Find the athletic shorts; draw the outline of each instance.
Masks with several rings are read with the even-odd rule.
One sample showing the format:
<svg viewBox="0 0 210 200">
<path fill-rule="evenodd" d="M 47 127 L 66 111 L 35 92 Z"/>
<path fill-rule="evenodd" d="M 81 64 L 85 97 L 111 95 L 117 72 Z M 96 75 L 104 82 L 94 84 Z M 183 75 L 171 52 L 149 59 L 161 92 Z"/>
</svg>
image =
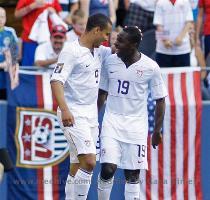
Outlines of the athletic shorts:
<svg viewBox="0 0 210 200">
<path fill-rule="evenodd" d="M 58 112 L 58 117 L 60 125 L 68 142 L 69 146 L 70 156 L 70 163 L 79 163 L 78 157 L 76 156 L 83 154 L 96 154 L 96 144 L 98 139 L 99 129 L 98 131 L 98 126 L 93 126 L 89 120 L 90 119 L 88 119 L 84 117 L 75 117 L 75 124 L 71 127 L 64 127 L 62 121 L 61 122 L 60 112 Z"/>
<path fill-rule="evenodd" d="M 127 143 L 117 140 L 113 138 L 104 136 L 100 138 L 101 145 L 100 152 L 100 163 L 111 163 L 116 164 L 118 168 L 125 169 L 133 170 L 140 169 L 148 169 L 147 156 L 147 145 L 146 143 L 138 144 L 133 144 Z"/>
</svg>

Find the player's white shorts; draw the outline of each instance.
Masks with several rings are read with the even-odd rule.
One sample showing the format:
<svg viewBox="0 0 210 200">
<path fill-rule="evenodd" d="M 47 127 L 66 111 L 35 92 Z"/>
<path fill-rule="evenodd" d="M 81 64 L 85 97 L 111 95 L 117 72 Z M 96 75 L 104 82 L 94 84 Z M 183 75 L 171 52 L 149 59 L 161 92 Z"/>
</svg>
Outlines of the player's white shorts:
<svg viewBox="0 0 210 200">
<path fill-rule="evenodd" d="M 70 157 L 70 162 L 73 163 L 79 163 L 77 156 L 81 154 L 96 154 L 96 144 L 98 139 L 99 129 L 98 131 L 98 126 L 92 126 L 88 119 L 84 117 L 75 117 L 75 124 L 71 127 L 64 127 L 61 120 L 60 114 L 58 111 L 58 117 L 60 124 L 61 127 L 67 140 L 69 145 Z"/>
<path fill-rule="evenodd" d="M 140 144 L 131 144 L 123 142 L 120 141 L 113 138 L 104 136 L 100 138 L 101 145 L 100 150 L 100 163 L 111 163 L 115 164 L 119 167 L 117 168 L 133 170 L 138 169 L 148 169 L 147 156 L 147 145 L 146 143 Z"/>
</svg>

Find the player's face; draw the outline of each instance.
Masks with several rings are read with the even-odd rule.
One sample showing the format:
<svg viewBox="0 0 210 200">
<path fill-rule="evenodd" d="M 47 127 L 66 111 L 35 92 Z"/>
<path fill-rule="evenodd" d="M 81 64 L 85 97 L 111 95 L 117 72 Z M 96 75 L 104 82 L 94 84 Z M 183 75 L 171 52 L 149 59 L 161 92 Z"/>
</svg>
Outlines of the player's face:
<svg viewBox="0 0 210 200">
<path fill-rule="evenodd" d="M 102 30 L 99 28 L 97 28 L 95 34 L 94 47 L 98 47 L 100 46 L 102 42 L 108 41 L 112 28 L 113 27 L 109 24 L 107 24 L 106 28 Z"/>
<path fill-rule="evenodd" d="M 128 34 L 126 32 L 122 31 L 117 35 L 117 39 L 115 43 L 114 44 L 116 49 L 116 53 L 118 57 L 122 58 L 126 58 L 130 56 L 131 54 L 132 51 L 133 53 L 134 46 L 129 42 L 128 38 Z"/>
</svg>

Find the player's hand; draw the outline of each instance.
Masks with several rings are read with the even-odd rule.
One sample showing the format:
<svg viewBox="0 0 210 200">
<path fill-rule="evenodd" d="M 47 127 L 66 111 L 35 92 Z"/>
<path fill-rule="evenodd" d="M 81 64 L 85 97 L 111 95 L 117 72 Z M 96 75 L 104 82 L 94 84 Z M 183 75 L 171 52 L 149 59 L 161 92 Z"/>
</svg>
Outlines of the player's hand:
<svg viewBox="0 0 210 200">
<path fill-rule="evenodd" d="M 154 132 L 152 135 L 152 145 L 155 150 L 156 148 L 162 141 L 162 133 L 160 132 Z"/>
<path fill-rule="evenodd" d="M 168 40 L 163 40 L 163 43 L 166 48 L 172 48 L 173 44 L 172 41 L 171 41 L 167 39 Z"/>
<path fill-rule="evenodd" d="M 62 122 L 64 127 L 70 127 L 74 125 L 75 121 L 74 122 L 74 117 L 71 112 L 67 109 L 66 110 L 62 110 L 61 113 Z"/>
<path fill-rule="evenodd" d="M 180 46 L 182 44 L 183 38 L 181 36 L 177 36 L 179 37 L 176 37 L 174 44 L 175 42 L 175 45 Z"/>
</svg>

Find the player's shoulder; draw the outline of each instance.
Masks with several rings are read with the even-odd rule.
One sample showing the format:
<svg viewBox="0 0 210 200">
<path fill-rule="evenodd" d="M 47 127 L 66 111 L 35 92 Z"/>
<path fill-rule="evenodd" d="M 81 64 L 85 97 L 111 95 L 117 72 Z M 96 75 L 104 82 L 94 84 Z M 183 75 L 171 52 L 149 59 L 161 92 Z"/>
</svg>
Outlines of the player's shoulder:
<svg viewBox="0 0 210 200">
<path fill-rule="evenodd" d="M 109 47 L 105 47 L 107 46 L 100 45 L 98 49 L 97 47 L 97 50 L 99 53 L 100 54 L 103 56 L 107 56 L 106 57 L 110 55 L 111 55 L 112 51 L 111 53 L 111 48 Z"/>
<path fill-rule="evenodd" d="M 149 57 L 142 53 L 141 54 L 141 59 L 139 60 L 143 61 L 141 62 L 151 68 L 159 67 L 156 61 L 155 61 Z"/>
<path fill-rule="evenodd" d="M 105 63 L 109 65 L 113 65 L 120 64 L 122 62 L 121 59 L 116 55 L 118 54 L 113 54 L 109 55 L 105 60 Z"/>
<path fill-rule="evenodd" d="M 156 70 L 154 69 L 159 68 L 159 66 L 156 61 L 155 61 L 147 56 L 145 54 L 141 53 L 141 57 L 140 61 L 141 59 L 141 64 L 145 65 L 143 66 L 149 69 Z"/>
<path fill-rule="evenodd" d="M 76 55 L 79 51 L 79 45 L 78 40 L 74 40 L 76 41 L 68 42 L 69 41 L 65 42 L 64 46 L 62 50 L 63 53 L 68 53 L 70 55 Z"/>
</svg>

